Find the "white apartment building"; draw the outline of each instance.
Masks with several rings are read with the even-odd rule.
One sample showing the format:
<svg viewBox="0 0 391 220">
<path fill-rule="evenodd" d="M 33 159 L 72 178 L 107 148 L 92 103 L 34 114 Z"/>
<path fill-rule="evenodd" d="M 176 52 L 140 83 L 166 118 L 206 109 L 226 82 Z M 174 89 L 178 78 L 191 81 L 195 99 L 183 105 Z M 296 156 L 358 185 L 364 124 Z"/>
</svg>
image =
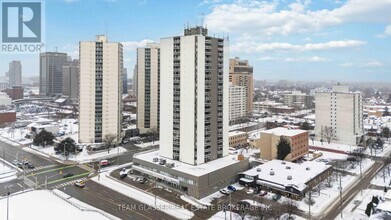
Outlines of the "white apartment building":
<svg viewBox="0 0 391 220">
<path fill-rule="evenodd" d="M 246 117 L 247 109 L 247 91 L 246 87 L 242 86 L 229 85 L 229 122 L 234 121 L 241 118 Z"/>
<path fill-rule="evenodd" d="M 347 86 L 344 86 L 339 84 L 334 86 L 332 91 L 316 92 L 315 99 L 315 111 L 316 119 L 315 133 L 318 139 L 322 138 L 322 131 L 324 131 L 325 127 L 331 127 L 336 140 L 335 141 L 339 143 L 355 145 L 359 143 L 363 134 L 363 112 L 362 93 L 356 92 L 350 92 Z M 323 137 L 323 140 L 326 141 L 326 137 Z"/>
<path fill-rule="evenodd" d="M 149 43 L 146 47 L 137 49 L 137 78 L 136 76 L 137 84 L 137 127 L 140 133 L 145 133 L 153 129 L 158 129 L 159 125 L 159 98 L 160 94 L 159 91 L 160 70 L 159 66 L 160 58 L 160 49 L 158 43 Z"/>
<path fill-rule="evenodd" d="M 228 134 L 229 116 L 228 110 L 229 106 L 228 89 L 229 85 L 228 68 L 228 55 L 224 45 L 224 39 L 207 36 L 207 29 L 200 27 L 185 29 L 184 36 L 178 36 L 160 39 L 160 71 L 161 75 L 160 88 L 161 97 L 160 102 L 160 144 L 160 156 L 179 161 L 192 165 L 198 165 L 228 155 Z"/>
<path fill-rule="evenodd" d="M 79 143 L 101 143 L 107 134 L 114 134 L 119 142 L 121 138 L 122 112 L 122 89 L 123 51 L 122 44 L 113 42 L 108 42 L 105 36 L 100 35 L 96 37 L 96 41 L 84 42 L 80 42 L 79 46 L 80 68 L 79 86 L 80 90 L 79 95 Z"/>
</svg>

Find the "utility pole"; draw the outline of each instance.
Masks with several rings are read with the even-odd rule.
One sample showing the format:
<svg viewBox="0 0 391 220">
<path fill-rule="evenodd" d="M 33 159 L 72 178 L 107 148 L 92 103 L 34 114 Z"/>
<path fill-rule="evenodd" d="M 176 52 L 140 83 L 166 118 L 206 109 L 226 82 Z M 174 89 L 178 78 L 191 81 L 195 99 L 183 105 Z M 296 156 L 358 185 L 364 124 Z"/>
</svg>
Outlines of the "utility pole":
<svg viewBox="0 0 391 220">
<path fill-rule="evenodd" d="M 341 209 L 341 218 L 343 218 L 343 212 L 342 214 L 343 211 L 342 206 L 343 208 L 342 193 L 342 180 L 341 182 L 342 172 L 340 175 L 340 188 L 339 186 L 340 194 L 340 203 L 341 207 L 340 205 Z"/>
<path fill-rule="evenodd" d="M 7 186 L 7 220 L 9 220 L 9 196 L 10 198 L 9 186 Z"/>
<path fill-rule="evenodd" d="M 310 189 L 309 192 L 309 203 L 308 201 L 309 207 L 309 220 L 311 219 L 311 201 L 312 197 L 311 199 L 311 193 L 312 189 Z"/>
<path fill-rule="evenodd" d="M 231 192 L 229 195 L 229 204 L 230 216 L 230 220 L 232 220 L 232 214 L 231 201 Z"/>
<path fill-rule="evenodd" d="M 119 152 L 120 148 L 118 145 L 117 150 L 117 166 L 119 166 L 119 162 L 120 158 L 119 157 Z"/>
</svg>

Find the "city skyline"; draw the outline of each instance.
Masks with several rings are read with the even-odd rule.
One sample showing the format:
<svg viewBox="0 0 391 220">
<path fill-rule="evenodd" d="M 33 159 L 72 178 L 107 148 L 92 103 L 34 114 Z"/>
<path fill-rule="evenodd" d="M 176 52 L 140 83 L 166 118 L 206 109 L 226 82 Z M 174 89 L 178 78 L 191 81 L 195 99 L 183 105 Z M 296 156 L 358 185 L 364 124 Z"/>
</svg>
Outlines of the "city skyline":
<svg viewBox="0 0 391 220">
<path fill-rule="evenodd" d="M 391 8 L 391 2 L 387 1 L 372 2 L 367 0 L 331 1 L 318 2 L 312 1 L 273 1 L 269 2 L 249 1 L 180 1 L 175 3 L 176 7 L 169 7 L 175 2 L 142 1 L 98 1 L 103 4 L 94 4 L 94 14 L 87 13 L 90 9 L 91 1 L 71 0 L 46 1 L 46 51 L 67 52 L 73 59 L 78 59 L 78 43 L 98 34 L 107 34 L 110 41 L 121 42 L 124 46 L 124 68 L 133 69 L 136 61 L 136 48 L 144 46 L 150 41 L 159 42 L 160 38 L 180 34 L 178 30 L 188 24 L 192 26 L 202 23 L 207 26 L 212 37 L 230 36 L 230 59 L 237 56 L 250 61 L 254 68 L 254 78 L 258 80 L 276 80 L 283 79 L 292 80 L 319 81 L 331 79 L 341 81 L 391 81 L 388 75 L 391 63 L 391 56 L 385 52 L 390 50 L 391 16 L 387 13 Z M 24 67 L 23 77 L 39 76 L 39 55 L 2 54 L 0 69 L 2 75 L 7 71 L 8 63 L 14 60 L 21 60 Z M 72 13 L 72 17 L 66 16 Z"/>
</svg>

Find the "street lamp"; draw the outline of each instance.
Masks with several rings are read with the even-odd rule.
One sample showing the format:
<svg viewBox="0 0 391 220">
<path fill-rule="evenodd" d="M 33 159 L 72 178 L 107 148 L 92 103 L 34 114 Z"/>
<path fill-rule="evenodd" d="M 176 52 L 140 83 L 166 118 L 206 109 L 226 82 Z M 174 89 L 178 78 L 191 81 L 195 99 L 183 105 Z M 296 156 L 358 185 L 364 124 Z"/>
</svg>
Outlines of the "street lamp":
<svg viewBox="0 0 391 220">
<path fill-rule="evenodd" d="M 9 186 L 13 186 L 11 185 L 7 185 L 7 220 L 9 220 L 9 197 L 10 195 Z"/>
</svg>

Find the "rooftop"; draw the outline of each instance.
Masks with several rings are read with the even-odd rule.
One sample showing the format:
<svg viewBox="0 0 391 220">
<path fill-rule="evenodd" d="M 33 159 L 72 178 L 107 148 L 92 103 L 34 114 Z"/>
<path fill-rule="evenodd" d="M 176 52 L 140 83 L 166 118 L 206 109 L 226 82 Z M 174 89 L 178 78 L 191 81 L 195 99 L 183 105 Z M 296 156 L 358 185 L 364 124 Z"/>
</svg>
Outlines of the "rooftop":
<svg viewBox="0 0 391 220">
<path fill-rule="evenodd" d="M 238 135 L 246 134 L 246 132 L 240 131 L 233 131 L 229 132 L 229 137 L 235 136 Z"/>
<path fill-rule="evenodd" d="M 152 163 L 154 158 L 164 158 L 166 161 L 166 163 L 173 163 L 174 165 L 175 166 L 170 169 L 176 170 L 180 172 L 190 174 L 194 176 L 202 176 L 230 165 L 241 162 L 237 159 L 237 155 L 229 155 L 222 158 L 216 159 L 206 163 L 199 165 L 196 166 L 184 163 L 176 160 L 172 160 L 167 158 L 161 157 L 159 154 L 159 150 L 154 150 L 156 151 L 152 151 L 135 155 L 134 154 L 134 158 L 135 158 Z"/>
<path fill-rule="evenodd" d="M 303 133 L 307 133 L 309 131 L 297 129 L 282 128 L 284 127 L 276 127 L 278 128 L 268 129 L 270 130 L 261 131 L 261 133 L 270 134 L 272 134 L 280 136 L 287 136 L 289 137 L 298 135 Z"/>
<path fill-rule="evenodd" d="M 297 186 L 300 189 L 306 189 L 306 183 L 318 175 L 326 170 L 331 167 L 322 162 L 311 161 L 307 161 L 301 164 L 278 160 L 273 160 L 258 166 L 254 168 L 241 173 L 242 174 L 252 176 L 258 176 L 258 179 L 264 181 L 284 186 L 293 185 Z M 289 175 L 292 179 L 287 179 Z M 273 173 L 273 175 L 270 174 Z"/>
</svg>

